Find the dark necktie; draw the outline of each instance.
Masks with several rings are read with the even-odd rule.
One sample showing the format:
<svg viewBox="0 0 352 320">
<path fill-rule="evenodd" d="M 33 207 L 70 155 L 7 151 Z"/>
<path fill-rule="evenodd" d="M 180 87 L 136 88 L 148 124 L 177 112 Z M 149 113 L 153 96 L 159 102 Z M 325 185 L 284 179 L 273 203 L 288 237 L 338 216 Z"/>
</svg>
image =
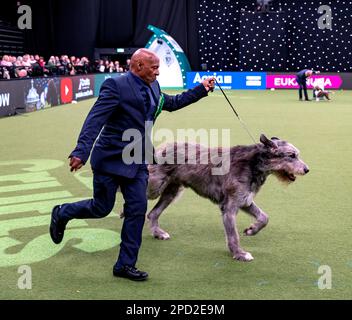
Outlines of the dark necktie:
<svg viewBox="0 0 352 320">
<path fill-rule="evenodd" d="M 145 87 L 146 95 L 148 103 L 147 104 L 147 119 L 149 120 L 153 120 L 153 113 L 154 115 L 156 105 L 155 100 L 151 91 L 151 88 L 149 87 Z"/>
</svg>

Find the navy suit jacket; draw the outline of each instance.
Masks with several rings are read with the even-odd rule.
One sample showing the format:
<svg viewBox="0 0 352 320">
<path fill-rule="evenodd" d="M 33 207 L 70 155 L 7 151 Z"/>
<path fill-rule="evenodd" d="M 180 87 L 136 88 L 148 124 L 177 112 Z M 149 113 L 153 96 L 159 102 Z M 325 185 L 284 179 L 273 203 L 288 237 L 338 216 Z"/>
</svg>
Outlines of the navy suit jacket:
<svg viewBox="0 0 352 320">
<path fill-rule="evenodd" d="M 144 140 L 146 134 L 145 123 L 148 119 L 148 112 L 146 104 L 134 75 L 129 72 L 127 74 L 117 77 L 105 80 L 101 87 L 99 96 L 96 102 L 90 111 L 84 123 L 78 139 L 77 145 L 70 157 L 74 156 L 81 159 L 83 163 L 86 163 L 91 152 L 91 163 L 92 169 L 100 172 L 132 178 L 135 176 L 140 166 L 146 166 L 146 163 L 134 163 L 126 164 L 122 158 L 122 154 L 125 147 L 131 143 L 131 141 L 123 141 L 122 137 L 124 132 L 129 129 L 137 129 Z M 164 101 L 163 110 L 174 111 L 182 108 L 197 101 L 208 94 L 207 90 L 201 84 L 192 89 L 175 96 L 164 94 Z M 151 89 L 158 102 L 162 93 L 158 82 L 154 81 L 151 85 Z"/>
<path fill-rule="evenodd" d="M 316 74 L 317 73 L 313 70 L 309 69 L 305 69 L 303 70 L 302 70 L 297 73 L 296 80 L 299 83 L 297 84 L 302 84 L 306 83 L 307 77 L 305 73 L 310 70 L 314 73 L 312 74 Z"/>
</svg>

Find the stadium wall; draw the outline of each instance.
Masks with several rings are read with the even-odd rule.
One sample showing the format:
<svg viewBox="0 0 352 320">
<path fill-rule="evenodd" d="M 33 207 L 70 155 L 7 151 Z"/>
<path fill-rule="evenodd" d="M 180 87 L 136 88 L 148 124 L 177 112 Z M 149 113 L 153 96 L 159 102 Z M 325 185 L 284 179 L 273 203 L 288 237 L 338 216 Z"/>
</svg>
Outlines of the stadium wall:
<svg viewBox="0 0 352 320">
<path fill-rule="evenodd" d="M 95 75 L 84 75 L 65 77 L 46 77 L 23 79 L 5 80 L 0 82 L 0 117 L 10 116 L 44 109 L 50 107 L 73 103 L 98 96 L 101 85 L 103 81 L 112 76 L 109 74 L 97 74 Z M 115 77 L 121 74 L 114 74 Z"/>
<path fill-rule="evenodd" d="M 40 110 L 50 107 L 73 103 L 98 96 L 100 89 L 102 83 L 108 78 L 122 75 L 121 74 L 107 74 L 85 75 L 65 77 L 48 77 L 8 80 L 0 81 L 0 117 L 4 117 L 29 112 Z M 201 82 L 203 77 L 211 76 L 215 76 L 220 84 L 224 89 L 259 90 L 272 89 L 296 89 L 297 86 L 294 80 L 296 73 L 276 73 L 254 72 L 189 72 L 187 75 L 187 88 L 192 88 Z M 312 79 L 323 78 L 326 89 L 337 89 L 352 90 L 352 73 L 330 73 L 317 75 Z M 309 82 L 307 87 L 311 87 L 311 82 Z"/>
<path fill-rule="evenodd" d="M 298 85 L 295 79 L 296 77 L 296 73 L 287 73 L 255 72 L 205 72 L 200 71 L 196 72 L 187 72 L 187 88 L 192 88 L 200 83 L 204 79 L 207 77 L 212 76 L 216 77 L 218 83 L 225 89 L 255 90 L 276 89 L 297 89 Z M 307 81 L 307 87 L 312 88 L 315 81 L 323 81 L 325 89 L 345 89 L 349 90 L 352 89 L 352 73 L 321 73 L 320 75 L 315 75 Z"/>
</svg>

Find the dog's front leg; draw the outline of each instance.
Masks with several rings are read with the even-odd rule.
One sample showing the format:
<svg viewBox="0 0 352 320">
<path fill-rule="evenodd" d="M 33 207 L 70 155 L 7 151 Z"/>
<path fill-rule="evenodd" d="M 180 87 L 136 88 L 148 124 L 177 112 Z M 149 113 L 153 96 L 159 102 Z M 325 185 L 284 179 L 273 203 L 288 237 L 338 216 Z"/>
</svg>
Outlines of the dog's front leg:
<svg viewBox="0 0 352 320">
<path fill-rule="evenodd" d="M 256 234 L 268 224 L 269 218 L 267 214 L 262 210 L 253 202 L 252 203 L 249 207 L 243 207 L 242 209 L 247 213 L 254 217 L 257 220 L 247 228 L 244 230 L 244 234 L 248 236 L 251 236 Z"/>
<path fill-rule="evenodd" d="M 239 235 L 236 224 L 236 216 L 239 209 L 240 208 L 229 205 L 225 205 L 222 209 L 222 215 L 225 231 L 227 243 L 229 249 L 234 259 L 242 261 L 249 261 L 253 260 L 252 255 L 248 252 L 247 252 L 240 248 L 239 239 Z"/>
</svg>

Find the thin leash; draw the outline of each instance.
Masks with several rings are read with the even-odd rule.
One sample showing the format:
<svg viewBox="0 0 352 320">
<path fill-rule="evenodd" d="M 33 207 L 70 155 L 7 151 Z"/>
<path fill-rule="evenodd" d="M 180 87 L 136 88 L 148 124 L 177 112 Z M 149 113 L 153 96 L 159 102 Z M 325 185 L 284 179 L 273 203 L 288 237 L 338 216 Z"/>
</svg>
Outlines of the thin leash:
<svg viewBox="0 0 352 320">
<path fill-rule="evenodd" d="M 227 96 L 223 90 L 219 83 L 216 79 L 214 76 L 214 78 L 215 82 L 223 94 L 233 111 L 240 122 L 242 126 L 248 134 L 255 144 L 257 143 L 254 138 L 252 134 L 250 132 L 248 128 L 244 122 L 242 120 L 229 100 Z"/>
</svg>

